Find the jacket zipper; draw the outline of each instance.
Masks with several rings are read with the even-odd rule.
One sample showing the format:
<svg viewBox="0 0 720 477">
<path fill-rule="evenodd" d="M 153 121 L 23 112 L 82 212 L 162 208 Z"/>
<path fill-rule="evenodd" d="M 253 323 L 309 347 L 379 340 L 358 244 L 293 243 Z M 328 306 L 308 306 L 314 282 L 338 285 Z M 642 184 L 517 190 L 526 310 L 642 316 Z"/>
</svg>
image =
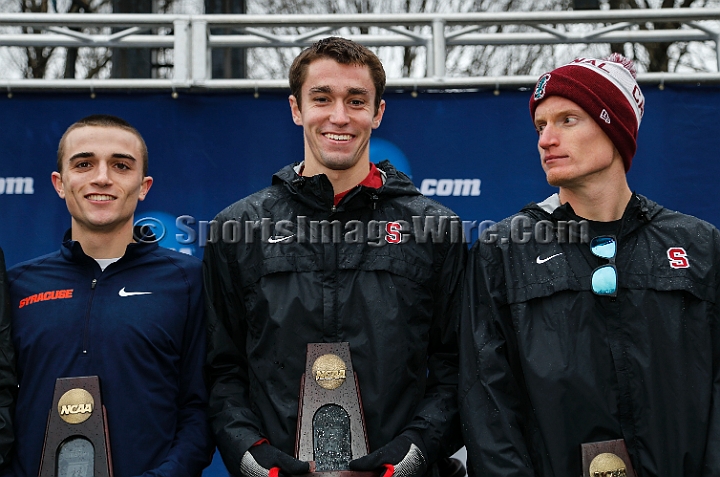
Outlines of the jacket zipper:
<svg viewBox="0 0 720 477">
<path fill-rule="evenodd" d="M 94 292 L 98 281 L 97 278 L 93 278 L 91 282 L 91 292 L 87 308 L 85 319 L 85 323 L 83 339 L 82 352 L 83 354 L 87 354 L 88 345 L 89 337 L 89 326 L 92 304 L 94 296 Z"/>
</svg>

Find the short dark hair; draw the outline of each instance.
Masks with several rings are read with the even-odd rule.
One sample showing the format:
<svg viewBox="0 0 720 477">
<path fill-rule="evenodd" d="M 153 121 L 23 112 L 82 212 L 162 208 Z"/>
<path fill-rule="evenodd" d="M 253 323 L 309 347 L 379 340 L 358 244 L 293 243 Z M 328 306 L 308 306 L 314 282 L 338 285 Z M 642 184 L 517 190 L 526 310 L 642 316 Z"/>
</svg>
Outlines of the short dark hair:
<svg viewBox="0 0 720 477">
<path fill-rule="evenodd" d="M 368 66 L 375 89 L 375 112 L 377 112 L 385 89 L 386 77 L 382 63 L 376 55 L 366 47 L 348 39 L 337 37 L 329 37 L 318 41 L 303 51 L 294 59 L 289 72 L 289 80 L 291 92 L 301 110 L 301 90 L 306 77 L 308 67 L 313 61 L 324 58 L 330 58 L 341 64 Z"/>
<path fill-rule="evenodd" d="M 102 127 L 123 129 L 135 135 L 141 143 L 142 165 L 143 176 L 147 176 L 148 168 L 148 152 L 146 144 L 140 133 L 133 126 L 123 119 L 113 115 L 98 114 L 85 117 L 72 124 L 64 133 L 59 143 L 57 154 L 57 168 L 58 172 L 62 173 L 62 160 L 64 153 L 64 145 L 66 138 L 71 131 L 84 127 Z"/>
</svg>

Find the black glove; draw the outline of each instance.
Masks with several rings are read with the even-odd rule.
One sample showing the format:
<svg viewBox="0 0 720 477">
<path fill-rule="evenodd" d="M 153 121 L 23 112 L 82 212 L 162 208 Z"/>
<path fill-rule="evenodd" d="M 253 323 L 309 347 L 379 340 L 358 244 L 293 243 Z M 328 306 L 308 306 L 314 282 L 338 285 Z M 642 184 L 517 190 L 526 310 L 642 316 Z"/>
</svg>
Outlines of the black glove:
<svg viewBox="0 0 720 477">
<path fill-rule="evenodd" d="M 243 477 L 277 477 L 280 475 L 295 475 L 309 473 L 309 463 L 298 460 L 281 451 L 275 447 L 266 442 L 259 445 L 251 447 L 243 456 L 241 462 L 241 472 Z"/>
<path fill-rule="evenodd" d="M 427 465 L 425 457 L 419 446 L 421 444 L 419 438 L 415 438 L 418 445 L 408 435 L 404 434 L 395 438 L 389 443 L 377 450 L 363 457 L 350 461 L 349 466 L 352 471 L 370 471 L 383 468 L 387 469 L 381 477 L 418 477 L 423 475 L 427 469 Z"/>
<path fill-rule="evenodd" d="M 465 477 L 467 473 L 466 469 L 463 463 L 459 459 L 450 457 L 441 457 L 436 462 L 440 477 Z"/>
</svg>

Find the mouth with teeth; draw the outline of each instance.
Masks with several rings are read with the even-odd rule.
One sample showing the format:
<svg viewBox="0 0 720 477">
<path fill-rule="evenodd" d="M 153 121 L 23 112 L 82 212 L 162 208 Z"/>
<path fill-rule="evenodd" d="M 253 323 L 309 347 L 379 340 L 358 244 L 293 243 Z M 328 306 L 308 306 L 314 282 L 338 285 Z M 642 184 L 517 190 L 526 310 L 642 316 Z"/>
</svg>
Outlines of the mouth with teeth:
<svg viewBox="0 0 720 477">
<path fill-rule="evenodd" d="M 326 133 L 322 135 L 327 138 L 336 141 L 348 141 L 352 139 L 352 135 L 348 134 L 338 134 Z"/>
<path fill-rule="evenodd" d="M 85 197 L 89 200 L 96 201 L 111 201 L 115 200 L 115 197 L 109 195 L 99 194 L 90 194 Z"/>
</svg>

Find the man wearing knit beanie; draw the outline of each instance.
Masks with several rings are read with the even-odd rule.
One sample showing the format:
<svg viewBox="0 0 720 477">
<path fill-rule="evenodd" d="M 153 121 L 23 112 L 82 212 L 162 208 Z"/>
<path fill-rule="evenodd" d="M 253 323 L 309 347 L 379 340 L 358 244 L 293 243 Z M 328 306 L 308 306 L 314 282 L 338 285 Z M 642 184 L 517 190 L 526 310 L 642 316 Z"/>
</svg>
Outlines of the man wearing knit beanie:
<svg viewBox="0 0 720 477">
<path fill-rule="evenodd" d="M 459 397 L 470 475 L 482 476 L 698 476 L 720 475 L 720 231 L 702 220 L 669 210 L 630 189 L 626 177 L 637 148 L 637 136 L 645 105 L 632 62 L 617 54 L 605 59 L 580 58 L 541 76 L 532 92 L 529 111 L 538 134 L 538 150 L 548 183 L 559 191 L 540 203 L 532 203 L 485 232 L 471 250 L 466 279 L 460 332 L 461 360 Z"/>
</svg>

